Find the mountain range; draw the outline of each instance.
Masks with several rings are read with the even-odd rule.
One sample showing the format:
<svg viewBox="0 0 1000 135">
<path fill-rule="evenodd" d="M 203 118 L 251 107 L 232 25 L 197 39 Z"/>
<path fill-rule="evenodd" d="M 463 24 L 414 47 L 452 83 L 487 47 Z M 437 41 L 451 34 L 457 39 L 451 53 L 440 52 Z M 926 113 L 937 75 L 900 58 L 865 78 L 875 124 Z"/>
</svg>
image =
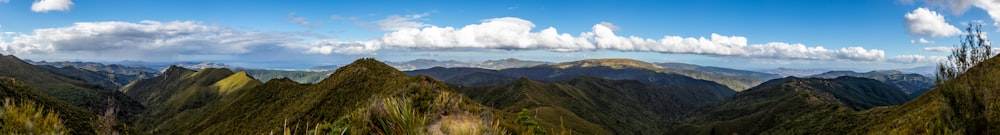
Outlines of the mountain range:
<svg viewBox="0 0 1000 135">
<path fill-rule="evenodd" d="M 0 55 L 0 97 L 7 102 L 34 104 L 61 119 L 71 134 L 269 134 L 277 133 L 298 134 L 997 134 L 1000 128 L 1000 101 L 997 97 L 1000 60 L 990 59 L 968 70 L 960 77 L 935 85 L 923 75 L 891 70 L 879 70 L 862 73 L 850 71 L 831 71 L 799 77 L 783 77 L 779 74 L 677 63 L 650 63 L 628 59 L 596 59 L 503 68 L 442 67 L 404 71 L 371 58 L 363 58 L 329 71 L 289 71 L 200 66 L 199 70 L 170 65 L 156 74 L 147 74 L 150 68 L 114 64 L 41 62 L 35 66 L 10 55 Z"/>
</svg>

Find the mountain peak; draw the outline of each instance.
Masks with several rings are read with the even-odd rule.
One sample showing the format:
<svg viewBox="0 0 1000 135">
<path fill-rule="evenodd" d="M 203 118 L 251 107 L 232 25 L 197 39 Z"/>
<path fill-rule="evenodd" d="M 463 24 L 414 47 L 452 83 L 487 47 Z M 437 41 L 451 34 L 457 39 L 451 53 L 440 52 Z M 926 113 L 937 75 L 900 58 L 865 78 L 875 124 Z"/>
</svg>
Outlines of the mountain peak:
<svg viewBox="0 0 1000 135">
<path fill-rule="evenodd" d="M 172 65 L 169 67 L 163 71 L 162 70 L 162 74 L 167 75 L 181 75 L 186 74 L 192 72 L 194 72 L 194 70 L 189 69 L 182 67 L 174 65 Z"/>
<path fill-rule="evenodd" d="M 326 79 L 320 82 L 321 83 L 332 81 L 343 80 L 357 80 L 359 79 L 347 79 L 350 78 L 364 78 L 359 80 L 373 79 L 386 79 L 384 78 L 407 76 L 406 74 L 388 65 L 373 58 L 361 58 L 353 62 L 338 69 Z"/>
</svg>

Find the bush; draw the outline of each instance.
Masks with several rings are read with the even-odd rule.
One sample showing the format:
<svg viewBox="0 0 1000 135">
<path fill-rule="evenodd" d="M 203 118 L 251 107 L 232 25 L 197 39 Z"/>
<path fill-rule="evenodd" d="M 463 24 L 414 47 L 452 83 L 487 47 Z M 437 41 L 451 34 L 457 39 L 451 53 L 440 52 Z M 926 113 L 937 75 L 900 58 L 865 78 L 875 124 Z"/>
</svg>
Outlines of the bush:
<svg viewBox="0 0 1000 135">
<path fill-rule="evenodd" d="M 10 99 L 5 99 L 2 108 L 0 108 L 0 119 L 3 125 L 0 129 L 0 133 L 7 134 L 69 134 L 69 129 L 64 126 L 63 121 L 59 119 L 59 113 L 51 110 L 47 110 L 42 107 L 37 105 L 34 101 L 27 100 L 17 101 L 13 101 Z"/>
</svg>

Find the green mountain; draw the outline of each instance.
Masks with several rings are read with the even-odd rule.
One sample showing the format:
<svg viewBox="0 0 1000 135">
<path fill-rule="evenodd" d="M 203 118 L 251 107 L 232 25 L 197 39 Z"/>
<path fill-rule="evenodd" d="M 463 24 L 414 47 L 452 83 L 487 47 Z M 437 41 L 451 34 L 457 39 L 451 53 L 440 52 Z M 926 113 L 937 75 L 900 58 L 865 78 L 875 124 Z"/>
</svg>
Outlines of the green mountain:
<svg viewBox="0 0 1000 135">
<path fill-rule="evenodd" d="M 534 111 L 541 122 L 546 123 L 565 123 L 565 127 L 581 134 L 663 134 L 667 128 L 674 122 L 681 119 L 683 115 L 701 106 L 722 100 L 728 95 L 702 88 L 687 86 L 663 86 L 651 85 L 632 80 L 612 80 L 583 76 L 563 81 L 555 82 L 539 82 L 521 78 L 510 84 L 487 87 L 458 87 L 459 92 L 485 105 L 509 112 L 516 112 L 524 108 Z"/>
<path fill-rule="evenodd" d="M 834 134 L 848 131 L 858 125 L 851 122 L 860 118 L 851 116 L 855 111 L 868 109 L 879 106 L 897 105 L 908 101 L 909 97 L 897 88 L 872 79 L 851 77 L 839 77 L 834 79 L 802 78 L 789 77 L 780 79 L 771 80 L 751 89 L 739 93 L 728 99 L 693 112 L 691 116 L 685 120 L 683 125 L 677 126 L 669 134 L 786 134 L 790 132 L 801 134 L 813 134 L 817 133 Z M 832 124 L 814 121 L 843 121 L 847 123 Z"/>
<path fill-rule="evenodd" d="M 130 88 L 148 88 L 146 92 L 135 91 L 135 96 L 163 101 L 160 105 L 150 105 L 153 110 L 169 110 L 180 107 L 176 116 L 150 117 L 152 123 L 159 123 L 145 128 L 148 133 L 155 134 L 262 134 L 285 131 L 297 134 L 303 134 L 307 131 L 330 132 L 356 134 L 385 133 L 389 134 L 401 132 L 421 134 L 454 131 L 454 122 L 470 122 L 461 125 L 467 126 L 494 127 L 484 131 L 520 131 L 526 129 L 516 125 L 512 114 L 500 111 L 494 111 L 462 96 L 442 83 L 425 76 L 411 77 L 387 65 L 372 59 L 361 59 L 339 69 L 327 78 L 315 84 L 301 84 L 286 78 L 274 79 L 262 84 L 255 84 L 253 79 L 243 72 L 234 74 L 223 69 L 204 69 L 198 72 L 172 68 L 159 77 L 135 82 Z M 204 93 L 191 95 L 211 95 L 207 98 L 181 94 L 188 91 L 209 91 Z M 180 90 L 152 88 L 180 86 Z M 170 104 L 172 99 L 179 99 L 183 104 Z M 142 89 L 127 90 L 131 96 L 133 91 Z M 148 103 L 157 102 L 147 99 Z"/>
<path fill-rule="evenodd" d="M 140 119 L 133 124 L 138 126 L 140 130 L 150 130 L 154 131 L 165 130 L 158 127 L 164 123 L 163 119 L 169 119 L 186 110 L 198 108 L 221 98 L 225 95 L 243 89 L 251 88 L 263 83 L 248 76 L 246 72 L 235 73 L 227 69 L 205 68 L 199 71 L 195 71 L 175 66 L 171 66 L 160 76 L 148 79 L 137 80 L 121 89 L 130 97 L 138 100 L 149 109 L 140 115 Z"/>
<path fill-rule="evenodd" d="M 74 106 L 70 104 L 51 97 L 44 94 L 35 89 L 28 86 L 17 79 L 6 77 L 0 77 L 0 100 L 5 100 L 0 102 L 6 102 L 8 101 L 15 102 L 32 101 L 42 108 L 50 111 L 54 111 L 59 114 L 59 118 L 64 122 L 63 125 L 70 130 L 70 134 L 96 134 L 97 128 L 96 117 L 85 109 Z M 9 120 L 1 120 L 5 123 Z M 1 109 L 5 106 L 0 106 Z"/>
<path fill-rule="evenodd" d="M 905 93 L 912 97 L 916 97 L 922 94 L 935 86 L 934 79 L 928 78 L 922 75 L 910 73 L 909 74 L 898 71 L 892 70 L 877 70 L 873 71 L 864 73 L 859 73 L 851 71 L 832 71 L 820 74 L 810 76 L 808 77 L 829 78 L 834 78 L 842 76 L 847 76 L 876 79 L 883 82 L 897 87 Z"/>
<path fill-rule="evenodd" d="M 87 78 L 77 78 L 71 76 L 89 74 L 81 70 L 50 70 L 53 68 L 46 68 L 30 64 L 12 55 L 0 56 L 0 76 L 4 76 L 18 79 L 28 86 L 36 89 L 42 93 L 71 104 L 75 106 L 83 108 L 94 114 L 103 114 L 111 106 L 115 106 L 117 110 L 115 116 L 125 121 L 131 121 L 134 115 L 140 113 L 144 108 L 140 103 L 133 100 L 124 94 L 110 87 L 105 86 L 100 84 L 114 84 L 106 79 L 82 80 Z M 61 74 L 73 74 L 75 75 L 65 76 Z M 95 84 L 93 82 L 105 82 Z"/>
</svg>

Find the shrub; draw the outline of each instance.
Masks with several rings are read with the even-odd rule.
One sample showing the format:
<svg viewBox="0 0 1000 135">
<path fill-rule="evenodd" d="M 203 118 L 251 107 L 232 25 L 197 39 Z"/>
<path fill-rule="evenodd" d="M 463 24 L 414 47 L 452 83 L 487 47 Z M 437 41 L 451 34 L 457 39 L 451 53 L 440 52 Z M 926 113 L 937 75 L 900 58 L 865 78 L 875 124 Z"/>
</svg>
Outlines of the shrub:
<svg viewBox="0 0 1000 135">
<path fill-rule="evenodd" d="M 69 134 L 69 129 L 64 126 L 63 121 L 59 119 L 59 113 L 51 110 L 47 110 L 42 107 L 37 105 L 34 101 L 27 100 L 23 100 L 19 102 L 9 99 L 5 99 L 2 108 L 0 108 L 0 120 L 2 120 L 2 126 L 0 126 L 0 133 L 7 134 Z"/>
</svg>

